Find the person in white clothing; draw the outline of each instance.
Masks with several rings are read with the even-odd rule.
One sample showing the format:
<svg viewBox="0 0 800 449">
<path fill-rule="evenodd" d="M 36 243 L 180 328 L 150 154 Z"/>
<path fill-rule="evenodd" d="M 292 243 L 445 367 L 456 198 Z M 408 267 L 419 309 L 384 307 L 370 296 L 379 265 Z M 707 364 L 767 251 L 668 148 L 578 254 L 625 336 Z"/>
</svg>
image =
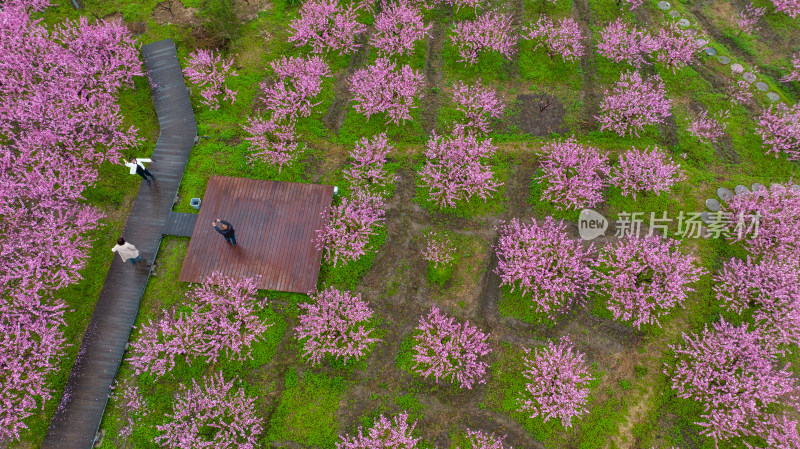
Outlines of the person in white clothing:
<svg viewBox="0 0 800 449">
<path fill-rule="evenodd" d="M 151 185 L 151 182 L 148 176 L 155 182 L 155 177 L 145 168 L 144 163 L 149 162 L 153 162 L 153 159 L 143 158 L 139 158 L 131 157 L 129 162 L 125 162 L 125 165 L 130 168 L 130 174 L 138 174 L 146 181 L 148 185 Z"/>
<path fill-rule="evenodd" d="M 135 246 L 131 244 L 126 242 L 121 236 L 117 240 L 117 245 L 112 248 L 112 252 L 116 252 L 119 254 L 123 261 L 127 261 L 134 265 L 138 262 L 142 260 L 142 258 L 138 250 Z M 146 263 L 146 259 L 144 262 Z"/>
</svg>

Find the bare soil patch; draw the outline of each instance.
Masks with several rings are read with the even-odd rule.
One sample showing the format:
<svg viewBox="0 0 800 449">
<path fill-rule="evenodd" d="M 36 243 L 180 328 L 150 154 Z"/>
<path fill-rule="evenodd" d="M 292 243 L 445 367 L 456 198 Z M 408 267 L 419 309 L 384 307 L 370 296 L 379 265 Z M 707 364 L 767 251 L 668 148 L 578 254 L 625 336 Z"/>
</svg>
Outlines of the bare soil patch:
<svg viewBox="0 0 800 449">
<path fill-rule="evenodd" d="M 548 136 L 552 133 L 565 133 L 568 131 L 563 120 L 565 111 L 562 103 L 555 97 L 551 95 L 542 93 L 543 94 L 524 94 L 518 95 L 515 105 L 518 110 L 516 118 L 516 125 L 523 131 L 535 136 Z"/>
<path fill-rule="evenodd" d="M 182 25 L 189 25 L 195 27 L 200 27 L 200 20 L 197 14 L 198 8 L 187 8 L 178 0 L 165 0 L 155 6 L 153 13 L 153 17 L 156 22 L 161 25 L 171 24 Z"/>
</svg>

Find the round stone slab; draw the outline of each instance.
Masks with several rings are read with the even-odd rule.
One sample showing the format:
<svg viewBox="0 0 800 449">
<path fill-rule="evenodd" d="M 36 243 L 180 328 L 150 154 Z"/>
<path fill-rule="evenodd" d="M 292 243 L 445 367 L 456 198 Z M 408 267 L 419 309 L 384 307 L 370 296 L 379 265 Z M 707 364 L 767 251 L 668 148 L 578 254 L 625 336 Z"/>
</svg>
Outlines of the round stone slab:
<svg viewBox="0 0 800 449">
<path fill-rule="evenodd" d="M 742 75 L 742 77 L 743 79 L 749 82 L 754 82 L 756 79 L 756 77 L 754 73 L 750 72 L 747 72 Z"/>
<path fill-rule="evenodd" d="M 751 190 L 754 192 L 760 190 L 766 190 L 766 188 L 763 184 L 757 183 L 753 183 L 751 186 Z"/>
<path fill-rule="evenodd" d="M 733 73 L 741 73 L 744 71 L 744 67 L 740 64 L 739 63 L 735 63 L 731 65 L 731 69 Z"/>
<path fill-rule="evenodd" d="M 715 222 L 717 220 L 712 220 L 711 217 L 710 213 L 706 211 L 705 211 L 700 214 L 700 215 L 703 222 L 710 225 L 711 224 Z"/>
<path fill-rule="evenodd" d="M 698 47 L 702 47 L 709 43 L 707 40 L 700 38 L 698 38 L 695 42 Z"/>
<path fill-rule="evenodd" d="M 726 56 L 722 55 L 717 58 L 719 63 L 726 65 L 729 63 L 730 63 L 730 58 Z"/>
<path fill-rule="evenodd" d="M 717 52 L 713 47 L 708 47 L 704 49 L 705 53 L 710 56 L 714 56 L 718 53 Z"/>
<path fill-rule="evenodd" d="M 698 33 L 697 29 L 693 28 L 691 28 L 686 30 L 686 34 L 691 35 L 696 35 Z"/>
<path fill-rule="evenodd" d="M 715 199 L 711 198 L 707 199 L 706 198 L 705 204 L 708 209 L 715 212 L 719 211 L 721 207 L 721 205 L 719 201 Z"/>
<path fill-rule="evenodd" d="M 769 87 L 766 83 L 760 81 L 755 84 L 755 85 L 758 90 L 766 92 L 764 91 L 766 91 L 770 88 Z"/>
<path fill-rule="evenodd" d="M 777 93 L 773 92 L 768 92 L 766 95 L 769 100 L 774 101 L 778 101 L 780 100 L 780 96 Z"/>
<path fill-rule="evenodd" d="M 800 185 L 796 184 L 793 184 L 791 187 L 791 189 L 796 191 L 800 191 Z"/>
<path fill-rule="evenodd" d="M 680 16 L 680 12 L 676 10 L 673 10 L 669 12 L 669 14 L 672 18 L 676 18 Z"/>
<path fill-rule="evenodd" d="M 657 5 L 659 9 L 664 10 L 669 10 L 671 7 L 670 3 L 666 1 L 659 1 Z"/>
<path fill-rule="evenodd" d="M 690 24 L 689 20 L 686 19 L 686 18 L 682 18 L 678 21 L 678 25 L 682 27 L 688 27 Z"/>
<path fill-rule="evenodd" d="M 746 186 L 742 185 L 736 185 L 734 189 L 735 194 L 738 195 L 749 194 L 750 190 Z"/>
<path fill-rule="evenodd" d="M 733 194 L 729 189 L 722 187 L 721 187 L 717 189 L 717 196 L 721 199 L 726 202 L 728 202 L 733 199 Z"/>
</svg>

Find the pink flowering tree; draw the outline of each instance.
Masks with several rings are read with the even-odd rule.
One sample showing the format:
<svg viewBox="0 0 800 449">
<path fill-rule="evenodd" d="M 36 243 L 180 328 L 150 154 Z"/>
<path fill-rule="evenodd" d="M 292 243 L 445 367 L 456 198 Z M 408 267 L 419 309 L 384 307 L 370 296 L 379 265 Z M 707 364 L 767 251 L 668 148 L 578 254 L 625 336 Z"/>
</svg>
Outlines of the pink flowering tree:
<svg viewBox="0 0 800 449">
<path fill-rule="evenodd" d="M 750 449 L 774 449 L 795 448 L 800 447 L 800 436 L 797 429 L 798 421 L 791 419 L 785 412 L 779 417 L 773 414 L 767 416 L 763 425 L 759 426 L 759 430 L 760 436 L 766 440 L 767 445 L 762 448 L 758 448 L 751 445 L 747 442 L 744 444 Z"/>
<path fill-rule="evenodd" d="M 163 447 L 173 449 L 206 448 L 230 448 L 253 449 L 258 447 L 258 437 L 263 429 L 263 423 L 256 410 L 255 399 L 246 395 L 244 388 L 234 389 L 235 378 L 226 382 L 221 372 L 205 378 L 201 386 L 192 378 L 192 386 L 187 388 L 183 386 L 174 403 L 172 414 L 166 415 L 169 420 L 166 424 L 155 426 L 162 433 L 154 439 Z"/>
<path fill-rule="evenodd" d="M 491 167 L 484 161 L 495 153 L 496 147 L 492 145 L 491 139 L 479 140 L 474 134 L 458 132 L 450 138 L 441 137 L 434 134 L 428 142 L 425 154 L 427 159 L 425 164 L 420 173 L 422 186 L 428 189 L 430 199 L 440 207 L 449 208 L 455 207 L 457 201 L 469 201 L 475 194 L 485 201 L 501 184 L 493 179 Z"/>
<path fill-rule="evenodd" d="M 737 241 L 744 240 L 746 249 L 753 255 L 781 254 L 797 254 L 800 250 L 800 190 L 796 190 L 787 184 L 773 184 L 767 189 L 758 190 L 746 195 L 735 195 L 733 199 L 723 206 L 723 211 L 731 216 L 731 224 L 728 230 L 732 238 Z"/>
<path fill-rule="evenodd" d="M 325 261 L 333 263 L 334 267 L 340 263 L 344 265 L 359 258 L 371 249 L 369 245 L 369 237 L 377 233 L 377 228 L 384 223 L 386 205 L 381 196 L 358 190 L 353 193 L 352 198 L 343 198 L 341 204 L 333 207 L 328 211 L 323 212 L 328 218 L 322 229 L 318 230 L 315 240 L 318 249 L 323 249 Z"/>
<path fill-rule="evenodd" d="M 131 343 L 131 354 L 129 361 L 137 374 L 147 372 L 157 377 L 162 376 L 174 367 L 176 357 L 183 357 L 188 364 L 200 356 L 208 363 L 215 363 L 222 354 L 228 359 L 241 360 L 251 359 L 250 348 L 253 343 L 259 340 L 270 326 L 265 323 L 257 314 L 268 306 L 266 299 L 254 297 L 257 291 L 256 279 L 250 278 L 237 279 L 214 273 L 186 293 L 191 309 L 189 313 L 168 312 L 163 318 L 155 322 L 151 319 L 139 332 L 139 337 Z"/>
<path fill-rule="evenodd" d="M 310 117 L 313 107 L 320 103 L 312 103 L 312 99 L 320 93 L 322 88 L 322 78 L 330 75 L 330 70 L 326 62 L 320 56 L 300 57 L 283 57 L 271 62 L 275 79 L 273 83 L 261 83 L 260 86 L 263 93 L 263 102 L 267 110 L 271 112 L 273 118 L 281 120 L 287 119 L 292 121 L 299 117 Z"/>
<path fill-rule="evenodd" d="M 765 343 L 763 335 L 757 330 L 749 332 L 747 323 L 735 327 L 723 319 L 709 329 L 707 324 L 700 334 L 685 335 L 683 344 L 669 346 L 674 352 L 675 360 L 672 366 L 667 366 L 665 373 L 671 380 L 672 387 L 680 398 L 695 400 L 704 405 L 704 412 L 701 416 L 702 420 L 696 423 L 704 429 L 700 433 L 714 439 L 716 443 L 758 434 L 770 405 L 778 403 L 797 403 L 795 397 L 797 386 L 787 366 L 780 370 L 776 365 L 777 359 L 774 351 Z"/>
<path fill-rule="evenodd" d="M 480 85 L 480 82 L 473 85 L 468 85 L 458 81 L 454 84 L 453 99 L 457 106 L 457 110 L 465 114 L 465 122 L 460 125 L 465 131 L 472 130 L 486 134 L 489 132 L 489 118 L 497 119 L 501 117 L 506 107 L 497 96 L 496 92 Z"/>
<path fill-rule="evenodd" d="M 546 217 L 542 223 L 523 224 L 515 218 L 498 227 L 499 239 L 495 248 L 498 258 L 498 265 L 495 272 L 500 276 L 501 285 L 510 285 L 512 290 L 518 288 L 532 300 L 531 307 L 553 318 L 558 314 L 566 313 L 573 305 L 584 304 L 586 295 L 593 290 L 594 280 L 591 257 L 594 252 L 593 244 L 585 247 L 579 242 L 568 237 L 563 222 L 557 222 L 551 217 Z"/>
<path fill-rule="evenodd" d="M 354 190 L 382 191 L 395 180 L 396 176 L 386 171 L 385 165 L 387 155 L 395 148 L 389 142 L 385 131 L 370 138 L 365 137 L 358 140 L 349 155 L 352 160 L 352 165 L 343 170 L 345 178 Z"/>
<path fill-rule="evenodd" d="M 495 51 L 510 59 L 511 55 L 517 51 L 516 46 L 519 38 L 513 29 L 511 16 L 494 11 L 489 11 L 473 19 L 454 23 L 453 34 L 451 40 L 453 44 L 458 50 L 463 62 L 473 64 L 477 62 L 478 54 L 482 52 Z"/>
<path fill-rule="evenodd" d="M 748 255 L 746 260 L 733 258 L 726 262 L 720 272 L 716 274 L 714 290 L 723 302 L 723 307 L 740 314 L 746 311 L 751 311 L 756 327 L 766 336 L 774 339 L 775 344 L 787 346 L 800 344 L 800 259 L 787 254 L 766 255 L 761 258 L 752 258 Z"/>
<path fill-rule="evenodd" d="M 33 11 L 43 11 L 48 7 L 52 5 L 49 0 L 2 0 L 0 3 L 0 7 L 8 9 L 14 8 L 29 9 Z"/>
<path fill-rule="evenodd" d="M 585 52 L 585 47 L 582 42 L 585 38 L 584 34 L 577 22 L 570 17 L 561 19 L 555 22 L 546 16 L 542 15 L 537 22 L 533 23 L 528 27 L 523 30 L 527 39 L 538 41 L 536 48 L 543 46 L 551 60 L 557 55 L 561 56 L 565 62 L 577 61 Z"/>
<path fill-rule="evenodd" d="M 752 3 L 748 3 L 742 11 L 735 15 L 731 19 L 732 23 L 740 30 L 737 36 L 744 32 L 748 34 L 752 34 L 759 29 L 756 25 L 766 11 L 766 8 L 755 7 Z"/>
<path fill-rule="evenodd" d="M 610 168 L 607 156 L 600 153 L 596 147 L 579 144 L 573 136 L 564 141 L 560 140 L 548 143 L 542 148 L 545 153 L 541 165 L 542 175 L 534 179 L 547 182 L 547 187 L 542 193 L 542 200 L 554 202 L 556 208 L 577 209 L 594 206 L 603 201 L 602 191 L 607 184 L 606 178 L 610 172 Z"/>
<path fill-rule="evenodd" d="M 658 45 L 658 49 L 656 55 L 657 60 L 662 63 L 671 68 L 674 74 L 677 70 L 692 62 L 696 54 L 702 50 L 702 46 L 698 44 L 698 40 L 699 36 L 688 31 L 688 28 L 681 28 L 676 22 L 672 22 L 666 27 L 661 29 L 656 38 Z"/>
<path fill-rule="evenodd" d="M 621 8 L 623 4 L 627 6 L 630 10 L 632 10 L 642 5 L 642 4 L 644 0 L 617 0 L 617 6 Z"/>
<path fill-rule="evenodd" d="M 734 104 L 740 105 L 749 102 L 753 96 L 751 89 L 751 84 L 749 81 L 742 79 L 728 86 L 726 91 L 732 102 Z"/>
<path fill-rule="evenodd" d="M 522 374 L 529 381 L 517 399 L 518 411 L 529 414 L 529 418 L 542 417 L 545 423 L 550 419 L 559 419 L 565 428 L 571 427 L 573 418 L 577 418 L 589 412 L 585 408 L 590 391 L 589 383 L 594 379 L 584 359 L 584 354 L 577 351 L 571 341 L 565 336 L 556 344 L 549 342 L 547 348 L 535 348 L 531 358 L 529 349 L 525 349 L 525 369 Z"/>
<path fill-rule="evenodd" d="M 300 8 L 298 18 L 292 20 L 289 24 L 292 34 L 288 39 L 289 42 L 295 42 L 297 46 L 310 45 L 312 53 L 326 53 L 330 51 L 336 51 L 339 55 L 353 53 L 361 44 L 356 43 L 356 36 L 366 31 L 366 26 L 357 22 L 358 10 L 362 5 L 358 4 L 344 7 L 340 4 L 340 0 L 306 0 Z"/>
<path fill-rule="evenodd" d="M 767 153 L 774 152 L 776 159 L 781 152 L 786 153 L 787 157 L 790 161 L 795 161 L 800 160 L 800 103 L 796 104 L 790 108 L 781 102 L 777 107 L 772 105 L 763 111 L 756 126 L 756 130 L 762 137 L 764 144 L 768 149 Z"/>
<path fill-rule="evenodd" d="M 148 415 L 149 408 L 145 399 L 143 398 L 137 385 L 133 383 L 129 378 L 121 383 L 114 385 L 115 390 L 113 396 L 119 406 L 124 412 L 125 419 L 119 430 L 120 436 L 127 437 L 131 436 L 135 426 L 140 422 L 140 420 Z"/>
<path fill-rule="evenodd" d="M 0 297 L 0 372 L 4 378 L 0 386 L 0 442 L 20 440 L 20 431 L 28 427 L 23 421 L 34 414 L 35 409 L 44 407 L 44 403 L 53 396 L 47 377 L 58 369 L 58 362 L 65 352 L 66 340 L 63 334 L 65 303 L 59 302 L 50 306 L 41 303 L 41 299 L 34 297 L 26 302 L 16 301 L 12 304 L 4 302 L 5 297 Z"/>
<path fill-rule="evenodd" d="M 661 192 L 669 191 L 670 187 L 680 181 L 685 179 L 685 175 L 679 164 L 675 163 L 669 155 L 655 145 L 650 149 L 640 150 L 635 147 L 620 156 L 619 164 L 611 169 L 611 184 L 620 188 L 623 196 L 632 195 L 635 201 L 637 192 L 652 192 L 659 196 Z"/>
<path fill-rule="evenodd" d="M 775 11 L 784 13 L 788 15 L 793 19 L 800 17 L 800 0 L 771 0 L 775 8 Z"/>
<path fill-rule="evenodd" d="M 374 26 L 376 31 L 370 36 L 370 45 L 378 49 L 379 53 L 385 56 L 410 54 L 413 50 L 416 42 L 425 38 L 432 26 L 431 24 L 425 25 L 421 10 L 408 0 L 401 0 L 388 3 L 384 2 L 382 10 L 375 18 Z"/>
<path fill-rule="evenodd" d="M 505 436 L 499 436 L 493 433 L 489 433 L 479 430 L 467 429 L 467 441 L 472 445 L 462 449 L 506 449 L 503 443 Z M 512 449 L 509 445 L 508 449 Z M 457 449 L 461 449 L 459 446 Z"/>
<path fill-rule="evenodd" d="M 246 124 L 242 126 L 244 131 L 251 135 L 243 138 L 251 143 L 249 158 L 251 163 L 258 161 L 278 166 L 279 174 L 283 167 L 288 167 L 298 158 L 305 145 L 300 144 L 298 135 L 296 134 L 294 121 L 280 121 L 273 117 L 266 119 L 257 116 L 248 118 Z"/>
<path fill-rule="evenodd" d="M 655 37 L 650 34 L 646 29 L 640 29 L 635 26 L 626 24 L 621 18 L 619 18 L 608 25 L 601 31 L 600 40 L 597 45 L 597 51 L 603 56 L 617 62 L 625 62 L 637 68 L 649 63 L 645 58 L 658 49 L 658 43 Z"/>
<path fill-rule="evenodd" d="M 368 303 L 361 299 L 361 295 L 330 288 L 311 294 L 312 304 L 304 303 L 298 304 L 301 311 L 299 318 L 300 325 L 296 327 L 297 337 L 302 343 L 304 357 L 313 365 L 320 363 L 327 355 L 337 359 L 342 358 L 345 364 L 350 358 L 358 360 L 367 354 L 375 342 L 381 340 L 370 336 L 372 329 L 367 329 L 369 322 L 373 315 Z"/>
<path fill-rule="evenodd" d="M 660 324 L 658 318 L 669 314 L 673 308 L 683 305 L 687 298 L 687 293 L 696 290 L 690 285 L 698 281 L 704 270 L 697 266 L 695 257 L 684 254 L 677 249 L 678 241 L 654 236 L 640 238 L 630 234 L 614 244 L 605 246 L 599 253 L 596 290 L 607 300 L 606 306 L 616 319 L 629 322 L 639 330 L 643 324 Z"/>
<path fill-rule="evenodd" d="M 410 425 L 408 423 L 408 412 L 402 412 L 397 415 L 391 420 L 381 414 L 375 421 L 374 425 L 365 436 L 363 432 L 363 428 L 359 426 L 357 435 L 353 436 L 341 436 L 342 441 L 336 443 L 337 449 L 415 449 L 420 439 L 413 436 L 412 433 L 417 423 L 417 421 Z"/>
<path fill-rule="evenodd" d="M 658 75 L 644 77 L 638 72 L 629 72 L 622 73 L 620 78 L 611 91 L 606 90 L 600 108 L 601 116 L 594 117 L 601 123 L 601 130 L 611 130 L 622 136 L 628 134 L 639 137 L 638 132 L 643 130 L 644 125 L 651 125 L 664 122 L 666 118 L 672 115 L 671 110 L 672 101 L 667 97 L 663 81 Z"/>
<path fill-rule="evenodd" d="M 780 81 L 785 82 L 797 81 L 800 82 L 800 52 L 793 55 L 792 58 L 792 68 L 791 72 L 787 75 L 780 79 Z"/>
<path fill-rule="evenodd" d="M 320 103 L 312 103 L 311 99 L 317 96 L 322 91 L 322 79 L 331 75 L 330 69 L 325 61 L 320 56 L 300 57 L 283 57 L 270 63 L 274 72 L 275 83 L 271 85 L 264 83 L 260 85 L 264 94 L 264 101 L 266 108 L 279 118 L 295 119 L 299 117 L 310 117 L 311 109 Z"/>
<path fill-rule="evenodd" d="M 236 72 L 230 70 L 233 63 L 233 58 L 223 59 L 221 55 L 217 54 L 212 50 L 198 49 L 189 55 L 186 62 L 186 66 L 183 70 L 184 75 L 188 77 L 193 84 L 204 88 L 201 92 L 202 102 L 212 110 L 218 109 L 220 105 L 220 96 L 224 95 L 222 100 L 234 103 L 237 92 L 232 91 L 224 84 L 227 76 L 238 76 Z"/>
<path fill-rule="evenodd" d="M 423 259 L 431 263 L 436 267 L 447 265 L 454 261 L 454 255 L 456 248 L 451 240 L 444 234 L 431 231 L 426 234 L 425 239 L 426 243 L 425 248 L 422 253 Z"/>
<path fill-rule="evenodd" d="M 10 232 L 0 232 L 0 378 L 0 440 L 4 443 L 19 439 L 26 420 L 52 396 L 50 375 L 56 371 L 67 346 L 63 333 L 66 304 L 56 297 L 56 290 L 79 282 L 93 242 L 92 231 L 99 228 L 103 213 L 84 202 L 83 191 L 97 182 L 99 165 L 104 162 L 119 163 L 122 153 L 139 141 L 134 127 L 124 127 L 116 95 L 124 87 L 133 87 L 134 76 L 143 75 L 136 43 L 127 28 L 118 21 L 89 23 L 87 19 L 67 20 L 46 29 L 41 19 L 31 19 L 30 12 L 44 9 L 50 3 L 43 1 L 4 1 L 0 16 L 0 120 L 0 225 Z"/>
<path fill-rule="evenodd" d="M 724 135 L 727 124 L 723 121 L 729 117 L 729 110 L 718 111 L 713 117 L 708 117 L 708 110 L 702 110 L 696 119 L 691 121 L 687 129 L 689 133 L 698 138 L 702 142 L 706 144 L 714 143 Z"/>
<path fill-rule="evenodd" d="M 396 64 L 388 59 L 381 57 L 376 60 L 374 64 L 355 72 L 348 81 L 349 90 L 353 93 L 354 109 L 358 112 L 366 115 L 368 120 L 372 114 L 384 112 L 388 118 L 386 124 L 393 122 L 398 125 L 406 120 L 411 119 L 410 111 L 425 84 L 424 77 L 421 72 L 415 71 L 408 65 L 404 65 L 399 71 L 395 70 Z"/>
<path fill-rule="evenodd" d="M 433 375 L 438 383 L 440 378 L 449 378 L 452 383 L 458 382 L 461 388 L 471 389 L 474 383 L 485 383 L 485 375 L 488 364 L 480 360 L 481 356 L 486 356 L 492 351 L 488 343 L 489 336 L 467 322 L 459 323 L 453 318 L 442 313 L 434 305 L 427 317 L 421 317 L 417 330 L 422 334 L 415 336 L 416 343 L 414 349 L 413 360 L 415 364 L 412 369 L 417 373 L 426 378 Z"/>
</svg>

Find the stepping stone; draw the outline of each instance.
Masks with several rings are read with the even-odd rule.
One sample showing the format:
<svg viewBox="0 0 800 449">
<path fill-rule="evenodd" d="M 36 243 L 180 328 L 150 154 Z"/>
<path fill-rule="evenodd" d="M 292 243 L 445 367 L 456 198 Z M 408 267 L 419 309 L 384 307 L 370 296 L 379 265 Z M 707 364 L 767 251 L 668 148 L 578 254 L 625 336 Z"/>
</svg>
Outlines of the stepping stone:
<svg viewBox="0 0 800 449">
<path fill-rule="evenodd" d="M 707 40 L 700 38 L 698 38 L 695 42 L 698 47 L 702 47 L 709 43 Z"/>
<path fill-rule="evenodd" d="M 760 190 L 766 190 L 766 188 L 763 184 L 757 183 L 753 183 L 751 186 L 751 190 L 754 192 Z"/>
<path fill-rule="evenodd" d="M 717 52 L 713 47 L 708 47 L 704 49 L 705 53 L 710 56 L 714 56 L 718 53 Z"/>
<path fill-rule="evenodd" d="M 721 207 L 721 205 L 719 201 L 715 199 L 711 198 L 707 199 L 706 198 L 705 204 L 708 209 L 715 212 L 719 211 Z"/>
<path fill-rule="evenodd" d="M 762 82 L 757 82 L 755 85 L 758 90 L 766 92 L 764 91 L 766 91 L 770 88 L 769 87 L 766 83 Z"/>
<path fill-rule="evenodd" d="M 669 14 L 672 18 L 676 18 L 680 16 L 680 12 L 676 10 L 671 10 L 669 13 Z"/>
<path fill-rule="evenodd" d="M 709 212 L 705 211 L 700 214 L 701 218 L 702 221 L 707 224 L 712 224 L 717 220 L 712 220 Z"/>
<path fill-rule="evenodd" d="M 796 191 L 800 191 L 800 185 L 796 184 L 793 184 L 791 187 L 791 189 Z"/>
<path fill-rule="evenodd" d="M 727 65 L 729 62 L 730 64 L 730 58 L 726 56 L 723 55 L 718 57 L 718 62 L 722 64 Z"/>
<path fill-rule="evenodd" d="M 753 82 L 756 80 L 756 77 L 754 73 L 750 72 L 747 72 L 742 75 L 742 78 L 747 81 L 752 83 Z"/>
<path fill-rule="evenodd" d="M 685 19 L 687 18 L 683 18 L 678 21 L 678 25 L 682 27 L 688 27 L 690 24 L 689 20 Z"/>
<path fill-rule="evenodd" d="M 740 64 L 739 63 L 735 63 L 731 65 L 731 69 L 733 73 L 741 73 L 744 71 L 744 67 Z"/>
<path fill-rule="evenodd" d="M 698 31 L 694 28 L 689 28 L 691 29 L 687 29 L 686 32 L 689 35 L 696 35 Z"/>
<path fill-rule="evenodd" d="M 750 191 L 746 186 L 742 185 L 736 185 L 734 189 L 735 194 L 738 195 L 748 194 L 751 192 Z"/>
<path fill-rule="evenodd" d="M 774 101 L 779 101 L 780 99 L 780 95 L 774 92 L 768 92 L 767 95 L 766 95 L 769 100 Z"/>
<path fill-rule="evenodd" d="M 729 189 L 722 187 L 721 187 L 717 189 L 717 196 L 721 199 L 727 203 L 728 202 L 733 199 L 733 194 Z"/>
<path fill-rule="evenodd" d="M 666 1 L 659 1 L 657 5 L 659 9 L 664 10 L 669 10 L 671 7 L 670 3 Z"/>
</svg>

